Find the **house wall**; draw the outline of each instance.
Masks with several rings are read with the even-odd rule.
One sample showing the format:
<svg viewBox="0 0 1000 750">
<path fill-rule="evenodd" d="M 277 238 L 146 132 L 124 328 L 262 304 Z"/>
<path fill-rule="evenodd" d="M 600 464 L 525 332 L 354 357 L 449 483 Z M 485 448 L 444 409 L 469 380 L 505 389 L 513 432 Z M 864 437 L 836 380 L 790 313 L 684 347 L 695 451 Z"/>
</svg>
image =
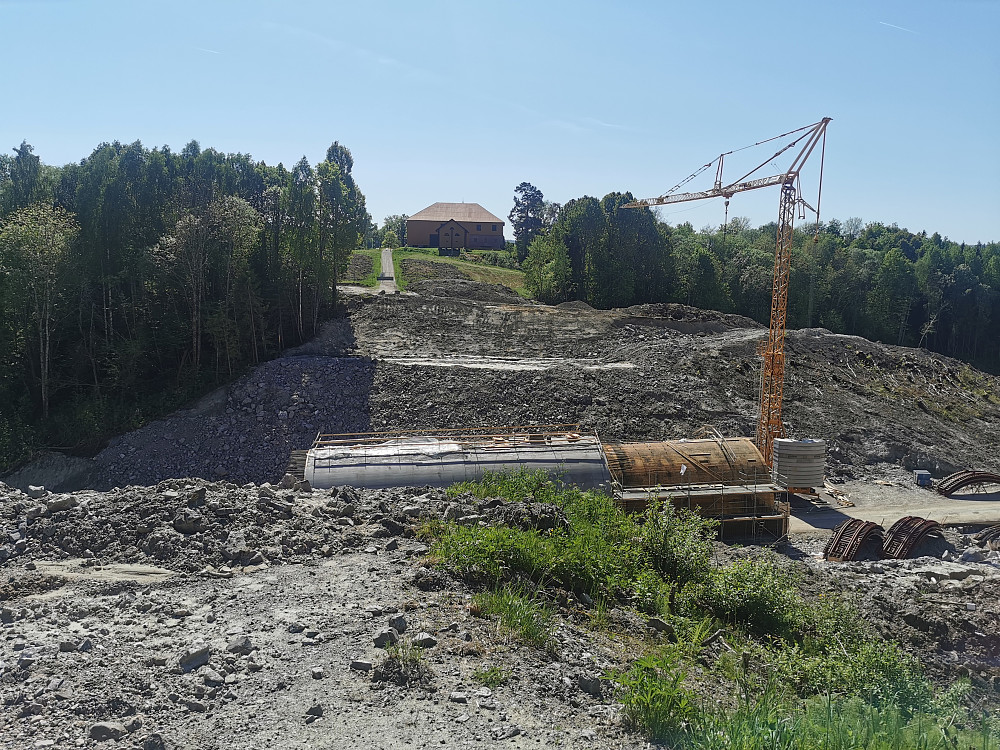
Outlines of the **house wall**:
<svg viewBox="0 0 1000 750">
<path fill-rule="evenodd" d="M 407 244 L 416 247 L 423 247 L 440 246 L 440 236 L 437 244 L 431 243 L 431 234 L 440 234 L 446 224 L 459 224 L 466 231 L 464 247 L 474 249 L 479 248 L 504 249 L 503 222 L 495 223 L 416 221 L 408 220 L 406 226 L 407 238 Z"/>
</svg>

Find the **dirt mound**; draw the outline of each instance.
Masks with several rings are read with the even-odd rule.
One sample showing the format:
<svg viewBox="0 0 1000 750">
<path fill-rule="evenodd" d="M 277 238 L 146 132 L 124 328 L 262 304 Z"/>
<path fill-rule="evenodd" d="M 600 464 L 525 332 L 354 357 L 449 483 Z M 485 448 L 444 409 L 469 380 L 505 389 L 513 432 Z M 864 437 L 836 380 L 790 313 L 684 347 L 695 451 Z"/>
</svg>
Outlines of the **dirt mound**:
<svg viewBox="0 0 1000 750">
<path fill-rule="evenodd" d="M 346 270 L 341 281 L 345 283 L 355 283 L 363 281 L 370 276 L 374 268 L 374 261 L 370 256 L 360 253 L 354 253 L 351 256 Z"/>
<path fill-rule="evenodd" d="M 586 302 L 579 300 L 574 300 L 561 303 L 555 306 L 562 311 L 594 311 L 595 309 Z"/>
<path fill-rule="evenodd" d="M 515 304 L 528 302 L 508 287 L 498 284 L 489 284 L 461 279 L 427 279 L 407 285 L 407 290 L 426 296 L 441 297 L 452 297 L 486 302 Z"/>
<path fill-rule="evenodd" d="M 400 265 L 403 275 L 407 280 L 409 284 L 428 279 L 460 279 L 469 280 L 469 276 L 455 265 L 419 259 L 408 258 L 401 261 Z"/>
<path fill-rule="evenodd" d="M 320 337 L 282 359 L 266 363 L 211 400 L 210 407 L 180 413 L 117 438 L 96 459 L 99 489 L 132 484 L 152 485 L 173 477 L 196 476 L 240 482 L 278 481 L 292 450 L 308 448 L 317 433 L 575 423 L 610 440 L 659 440 L 689 437 L 707 423 L 730 435 L 755 435 L 760 365 L 757 349 L 767 330 L 747 319 L 672 305 L 602 311 L 488 303 L 459 298 L 392 295 L 354 303 L 350 316 L 329 322 Z M 828 474 L 848 478 L 882 474 L 881 464 L 927 469 L 939 477 L 958 468 L 1000 469 L 1000 380 L 957 361 L 913 349 L 885 346 L 819 329 L 788 332 L 784 416 L 789 436 L 825 439 L 828 444 Z"/>
</svg>

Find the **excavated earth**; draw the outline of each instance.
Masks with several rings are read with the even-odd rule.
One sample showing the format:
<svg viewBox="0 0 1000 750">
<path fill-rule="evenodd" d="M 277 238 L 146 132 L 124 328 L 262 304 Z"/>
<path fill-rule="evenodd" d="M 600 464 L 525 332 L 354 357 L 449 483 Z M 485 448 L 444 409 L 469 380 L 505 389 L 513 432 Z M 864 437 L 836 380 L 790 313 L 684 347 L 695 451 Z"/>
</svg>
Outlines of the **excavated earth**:
<svg viewBox="0 0 1000 750">
<path fill-rule="evenodd" d="M 707 423 L 730 435 L 753 434 L 761 327 L 748 319 L 671 304 L 599 312 L 579 303 L 550 307 L 525 303 L 504 288 L 438 278 L 415 287 L 418 294 L 353 298 L 348 315 L 330 323 L 316 340 L 256 369 L 188 409 L 112 441 L 93 461 L 59 470 L 53 458 L 0 484 L 0 747 L 286 748 L 477 747 L 642 747 L 646 743 L 624 725 L 607 672 L 623 668 L 660 636 L 625 606 L 611 609 L 604 629 L 588 627 L 592 608 L 568 593 L 555 594 L 555 647 L 543 652 L 510 642 L 469 604 L 474 590 L 436 568 L 415 531 L 430 518 L 472 523 L 557 522 L 552 510 L 455 497 L 428 488 L 312 490 L 282 478 L 291 451 L 308 447 L 317 433 L 576 422 L 608 439 L 641 440 L 688 437 Z M 1000 389 L 996 379 L 954 360 L 817 329 L 789 332 L 785 415 L 790 436 L 828 440 L 828 475 L 859 493 L 865 485 L 904 484 L 909 468 L 927 468 L 938 477 L 957 468 L 1000 470 Z M 923 545 L 912 560 L 827 564 L 821 557 L 825 536 L 794 537 L 777 549 L 785 563 L 798 569 L 811 595 L 848 591 L 878 630 L 913 650 L 940 684 L 967 675 L 983 705 L 997 705 L 1000 690 L 1000 553 L 974 541 L 972 527 L 955 527 Z M 398 669 L 379 646 L 391 624 L 404 644 L 423 644 L 423 658 Z M 475 676 L 495 667 L 507 681 L 489 689 Z M 717 545 L 719 560 L 761 551 Z"/>
</svg>

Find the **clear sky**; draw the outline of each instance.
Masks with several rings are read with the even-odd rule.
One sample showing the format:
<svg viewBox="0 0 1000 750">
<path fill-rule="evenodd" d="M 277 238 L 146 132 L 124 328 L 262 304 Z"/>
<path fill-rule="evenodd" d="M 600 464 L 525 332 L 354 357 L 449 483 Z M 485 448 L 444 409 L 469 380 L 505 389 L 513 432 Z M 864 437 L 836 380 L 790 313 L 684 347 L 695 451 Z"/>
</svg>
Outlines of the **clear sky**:
<svg viewBox="0 0 1000 750">
<path fill-rule="evenodd" d="M 98 143 L 115 140 L 181 149 L 187 141 L 290 166 L 304 154 L 315 165 L 335 139 L 352 149 L 357 179 L 376 222 L 391 213 L 413 214 L 435 201 L 476 202 L 506 220 L 517 184 L 528 180 L 554 202 L 626 189 L 639 198 L 659 195 L 718 154 L 829 116 L 822 208 L 824 219 L 856 216 L 968 242 L 1000 240 L 1000 3 L 995 0 L 898 0 L 651 2 L 415 0 L 0 0 L 0 64 L 5 84 L 0 113 L 0 149 L 7 153 L 26 139 L 45 163 L 62 164 L 86 157 Z M 729 216 L 747 216 L 756 225 L 777 219 L 777 188 L 734 197 Z M 701 226 L 723 222 L 723 206 L 717 200 L 669 206 L 664 219 Z M 803 175 L 819 170 L 815 155 Z M 712 174 L 690 188 L 706 188 Z"/>
</svg>

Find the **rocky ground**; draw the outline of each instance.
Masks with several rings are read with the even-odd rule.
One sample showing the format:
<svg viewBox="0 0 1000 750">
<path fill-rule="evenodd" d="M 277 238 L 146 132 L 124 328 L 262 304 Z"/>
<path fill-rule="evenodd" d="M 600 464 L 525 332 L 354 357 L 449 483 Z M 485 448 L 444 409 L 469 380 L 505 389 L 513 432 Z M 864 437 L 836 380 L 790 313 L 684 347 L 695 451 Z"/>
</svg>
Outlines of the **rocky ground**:
<svg viewBox="0 0 1000 750">
<path fill-rule="evenodd" d="M 660 637 L 651 623 L 627 608 L 612 608 L 602 628 L 590 626 L 594 607 L 569 593 L 558 595 L 554 648 L 543 652 L 502 638 L 494 622 L 469 607 L 472 589 L 435 568 L 416 532 L 430 518 L 505 524 L 544 515 L 520 505 L 462 497 L 451 500 L 439 489 L 313 491 L 290 481 L 277 487 L 175 479 L 152 487 L 56 494 L 0 488 L 0 520 L 6 536 L 0 555 L 0 711 L 3 748 L 96 747 L 105 742 L 147 748 L 381 747 L 640 747 L 645 744 L 624 725 L 607 672 L 621 669 Z M 878 629 L 919 654 L 929 673 L 943 682 L 969 675 L 981 696 L 1000 690 L 1000 555 L 954 530 L 921 549 L 934 557 L 831 565 L 818 558 L 823 540 L 795 540 L 779 549 L 815 593 L 850 591 Z M 392 644 L 422 646 L 420 659 L 399 662 L 387 659 Z M 720 560 L 760 551 L 718 546 Z M 485 684 L 482 675 L 491 669 L 505 677 L 503 684 Z"/>
<path fill-rule="evenodd" d="M 440 490 L 357 491 L 346 488 L 322 492 L 177 480 L 154 487 L 31 497 L 5 486 L 0 489 L 0 517 L 13 543 L 0 547 L 5 558 L 0 579 L 0 714 L 4 719 L 3 747 L 90 747 L 111 739 L 146 748 L 300 747 L 491 746 L 502 740 L 507 747 L 575 746 L 581 741 L 611 748 L 628 740 L 602 674 L 623 661 L 630 635 L 592 634 L 578 624 L 587 620 L 582 602 L 566 602 L 553 653 L 524 648 L 497 636 L 493 622 L 469 612 L 470 591 L 425 562 L 427 547 L 415 539 L 415 528 L 427 518 L 511 519 L 511 506 L 467 499 L 450 502 Z M 421 645 L 424 655 L 410 671 L 386 668 L 386 644 Z M 475 675 L 495 667 L 505 684 L 488 687 Z M 646 629 L 642 621 L 623 612 L 619 616 L 638 636 Z"/>
<path fill-rule="evenodd" d="M 605 672 L 626 666 L 656 635 L 643 618 L 622 607 L 610 611 L 607 629 L 590 628 L 592 608 L 568 594 L 557 601 L 556 649 L 545 653 L 504 641 L 493 622 L 467 609 L 472 590 L 437 570 L 414 531 L 429 517 L 508 523 L 523 510 L 499 503 L 451 502 L 437 489 L 313 491 L 281 480 L 290 451 L 308 447 L 317 432 L 577 422 L 609 439 L 639 440 L 686 437 L 707 423 L 727 434 L 753 434 L 760 326 L 744 318 L 667 304 L 599 312 L 577 302 L 555 308 L 525 303 L 499 288 L 441 279 L 424 282 L 419 294 L 353 299 L 349 316 L 330 323 L 319 339 L 263 366 L 184 411 L 114 440 L 92 463 L 61 472 L 51 464 L 6 480 L 25 488 L 47 474 L 80 491 L 68 494 L 0 488 L 0 747 L 260 747 L 630 747 L 645 745 L 625 728 Z M 920 467 L 940 475 L 960 466 L 1000 470 L 1000 400 L 997 379 L 940 356 L 812 330 L 790 332 L 785 414 L 790 435 L 829 440 L 828 472 L 851 487 Z M 971 528 L 955 528 L 924 548 L 916 560 L 828 564 L 821 560 L 824 537 L 794 538 L 779 550 L 817 592 L 848 590 L 882 632 L 909 646 L 941 682 L 968 674 L 980 696 L 1000 695 L 1000 554 L 974 542 Z M 386 662 L 386 638 L 424 645 L 423 658 Z M 493 668 L 508 681 L 487 688 L 481 675 Z M 719 558 L 758 551 L 718 547 Z"/>
</svg>

